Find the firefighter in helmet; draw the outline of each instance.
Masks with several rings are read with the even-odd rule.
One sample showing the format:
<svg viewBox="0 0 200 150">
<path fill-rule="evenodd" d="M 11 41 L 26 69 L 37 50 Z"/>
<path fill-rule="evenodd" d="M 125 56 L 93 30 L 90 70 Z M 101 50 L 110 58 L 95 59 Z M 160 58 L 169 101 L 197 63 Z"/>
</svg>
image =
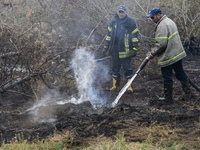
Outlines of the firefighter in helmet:
<svg viewBox="0 0 200 150">
<path fill-rule="evenodd" d="M 107 34 L 107 36 L 104 44 L 104 48 L 102 52 L 103 57 L 105 57 L 108 52 L 110 56 L 111 54 L 112 63 L 112 67 L 113 85 L 110 91 L 119 90 L 121 71 L 121 66 L 123 66 L 124 76 L 126 77 L 127 81 L 128 82 L 133 75 L 133 71 L 131 62 L 131 58 L 136 56 L 137 49 L 138 45 L 138 30 L 135 22 L 133 18 L 129 17 L 127 14 L 126 7 L 122 5 L 120 5 L 117 10 L 117 14 L 116 15 L 111 21 L 108 27 Z M 133 92 L 132 86 L 130 85 L 127 90 L 128 91 Z"/>
</svg>

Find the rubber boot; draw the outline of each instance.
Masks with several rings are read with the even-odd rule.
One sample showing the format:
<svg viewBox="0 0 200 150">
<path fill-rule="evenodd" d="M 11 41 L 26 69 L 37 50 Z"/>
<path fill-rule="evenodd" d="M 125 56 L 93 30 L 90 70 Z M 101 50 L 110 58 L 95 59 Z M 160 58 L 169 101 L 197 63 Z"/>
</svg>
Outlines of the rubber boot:
<svg viewBox="0 0 200 150">
<path fill-rule="evenodd" d="M 132 86 L 132 82 L 127 89 L 127 92 L 133 92 Z M 131 80 L 129 79 L 126 81 L 129 82 Z"/>
<path fill-rule="evenodd" d="M 188 79 L 184 81 L 181 81 L 182 88 L 185 94 L 184 98 L 181 99 L 183 100 L 189 100 L 193 98 L 195 98 L 195 96 L 192 92 L 190 88 L 190 86 L 189 79 Z"/>
<path fill-rule="evenodd" d="M 119 76 L 118 78 L 113 78 L 113 85 L 111 89 L 109 90 L 112 91 L 119 91 L 120 80 Z"/>
<path fill-rule="evenodd" d="M 159 98 L 158 102 L 157 100 L 158 104 L 164 105 L 168 105 L 173 104 L 173 100 L 172 96 L 173 90 L 173 83 L 170 83 L 164 82 L 164 97 Z"/>
</svg>

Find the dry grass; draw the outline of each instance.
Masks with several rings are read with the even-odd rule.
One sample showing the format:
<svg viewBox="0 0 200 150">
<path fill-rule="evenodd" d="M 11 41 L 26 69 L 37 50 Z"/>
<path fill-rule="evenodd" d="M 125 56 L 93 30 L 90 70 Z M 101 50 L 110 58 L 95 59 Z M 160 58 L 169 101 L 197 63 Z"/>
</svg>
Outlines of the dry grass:
<svg viewBox="0 0 200 150">
<path fill-rule="evenodd" d="M 154 128 L 147 128 L 138 130 L 138 132 L 132 131 L 130 128 L 129 130 L 133 137 L 134 135 L 140 137 L 138 136 L 142 136 L 146 137 L 142 141 L 138 142 L 137 140 L 133 141 L 132 142 L 130 137 L 126 135 L 125 131 L 121 132 L 120 130 L 117 135 L 112 137 L 106 137 L 102 135 L 102 136 L 86 138 L 81 141 L 76 141 L 73 132 L 66 130 L 60 133 L 55 132 L 52 136 L 47 137 L 46 139 L 41 141 L 37 140 L 31 141 L 33 142 L 27 142 L 29 141 L 23 139 L 23 134 L 17 138 L 14 139 L 12 143 L 8 144 L 3 143 L 0 148 L 2 150 L 8 150 L 6 149 L 12 150 L 25 149 L 27 150 L 32 149 L 37 150 L 44 149 L 42 150 L 52 149 L 56 149 L 54 150 L 61 149 L 72 149 L 93 150 L 100 150 L 98 149 L 108 150 L 112 149 L 113 150 L 117 149 L 124 150 L 130 150 L 134 149 L 141 150 L 159 150 L 172 149 L 177 150 L 179 149 L 183 146 L 172 141 L 168 141 L 168 145 L 167 145 L 163 143 L 164 139 L 156 142 L 153 140 L 155 140 L 153 136 L 150 132 L 162 132 L 158 134 L 167 134 L 161 126 L 160 129 L 156 131 L 156 127 Z M 138 135 L 139 132 L 145 132 Z"/>
<path fill-rule="evenodd" d="M 181 136 L 180 132 L 186 132 L 179 129 L 172 129 L 168 126 L 162 126 L 153 124 L 149 127 L 147 127 L 140 125 L 134 121 L 130 120 L 126 121 L 127 129 L 119 130 L 117 136 L 108 137 L 101 135 L 97 137 L 91 137 L 77 140 L 76 138 L 77 134 L 73 130 L 69 131 L 70 130 L 65 130 L 61 132 L 54 132 L 54 134 L 41 141 L 37 140 L 31 141 L 33 142 L 29 142 L 23 139 L 23 135 L 19 136 L 10 144 L 2 144 L 0 148 L 2 150 L 13 149 L 27 149 L 25 150 L 32 149 L 39 149 L 37 150 L 44 149 L 72 149 L 93 150 L 97 150 L 101 149 L 106 150 L 113 150 L 117 149 L 124 150 L 130 150 L 134 149 L 141 150 L 180 150 L 184 149 L 189 150 L 193 149 L 195 150 L 200 147 L 199 142 L 199 137 L 197 137 L 196 141 L 188 142 L 188 141 L 191 136 L 195 136 L 199 134 L 199 129 L 191 133 L 187 136 L 183 134 Z M 196 126 L 199 127 L 199 123 L 196 123 Z"/>
</svg>

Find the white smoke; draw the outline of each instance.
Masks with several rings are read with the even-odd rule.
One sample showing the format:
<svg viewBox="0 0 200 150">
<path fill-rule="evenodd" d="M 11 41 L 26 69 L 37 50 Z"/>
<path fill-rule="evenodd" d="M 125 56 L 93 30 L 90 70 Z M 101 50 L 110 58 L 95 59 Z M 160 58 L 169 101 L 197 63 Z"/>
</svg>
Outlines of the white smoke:
<svg viewBox="0 0 200 150">
<path fill-rule="evenodd" d="M 102 93 L 101 86 L 102 82 L 108 79 L 108 71 L 107 67 L 100 62 L 96 61 L 93 53 L 85 50 L 84 48 L 80 48 L 80 49 L 75 50 L 74 56 L 71 62 L 71 67 L 74 71 L 74 75 L 77 85 L 79 98 L 75 98 L 75 96 L 73 96 L 69 99 L 62 98 L 59 92 L 55 89 L 47 91 L 47 93 L 38 101 L 30 108 L 27 111 L 33 116 L 33 120 L 36 122 L 52 122 L 56 120 L 56 115 L 55 115 L 58 107 L 57 106 L 60 105 L 64 105 L 69 103 L 78 104 L 88 101 L 92 104 L 93 108 L 97 108 L 101 107 L 106 104 L 107 100 L 107 98 L 103 96 L 104 94 Z M 52 106 L 56 106 L 56 107 L 55 108 Z"/>
<path fill-rule="evenodd" d="M 90 53 L 92 52 L 87 51 L 83 48 L 81 48 L 76 50 L 75 49 L 75 54 L 71 62 L 71 67 L 73 68 L 78 88 L 80 98 L 77 101 L 77 103 L 81 103 L 85 101 L 90 101 L 91 104 L 95 107 L 101 106 L 105 104 L 106 103 L 106 99 L 100 96 L 100 90 L 99 92 L 100 86 L 101 84 L 99 83 L 103 80 L 107 80 L 108 74 L 108 70 L 102 63 L 98 63 L 95 59 L 94 54 Z"/>
</svg>

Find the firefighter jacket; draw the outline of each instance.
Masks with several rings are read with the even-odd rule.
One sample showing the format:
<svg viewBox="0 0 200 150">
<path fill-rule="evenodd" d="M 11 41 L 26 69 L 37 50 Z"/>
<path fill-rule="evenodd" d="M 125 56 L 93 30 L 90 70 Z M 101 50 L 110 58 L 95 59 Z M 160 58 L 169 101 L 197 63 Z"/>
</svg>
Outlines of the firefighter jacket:
<svg viewBox="0 0 200 150">
<path fill-rule="evenodd" d="M 165 67 L 175 63 L 180 60 L 187 56 L 181 42 L 179 34 L 177 28 L 176 24 L 169 18 L 165 15 L 159 20 L 159 21 L 156 26 L 155 31 L 155 38 L 156 44 L 155 42 L 155 47 L 151 49 L 151 51 L 152 55 L 157 56 L 158 60 L 158 65 L 161 67 Z"/>
<path fill-rule="evenodd" d="M 104 50 L 105 48 L 107 52 L 109 49 L 109 54 L 111 54 L 113 50 L 114 51 L 115 51 L 119 53 L 119 58 L 126 58 L 131 57 L 131 53 L 132 55 L 134 50 L 135 55 L 137 50 L 138 44 L 138 30 L 135 21 L 130 17 L 126 15 L 126 16 L 121 24 L 120 33 L 118 32 L 119 35 L 116 39 L 117 29 L 119 29 L 117 26 L 117 21 L 119 21 L 119 18 L 117 14 L 111 21 L 108 27 L 106 40 L 104 46 Z M 113 45 L 116 44 L 117 42 L 117 51 L 115 48 L 115 50 L 113 49 Z"/>
</svg>

